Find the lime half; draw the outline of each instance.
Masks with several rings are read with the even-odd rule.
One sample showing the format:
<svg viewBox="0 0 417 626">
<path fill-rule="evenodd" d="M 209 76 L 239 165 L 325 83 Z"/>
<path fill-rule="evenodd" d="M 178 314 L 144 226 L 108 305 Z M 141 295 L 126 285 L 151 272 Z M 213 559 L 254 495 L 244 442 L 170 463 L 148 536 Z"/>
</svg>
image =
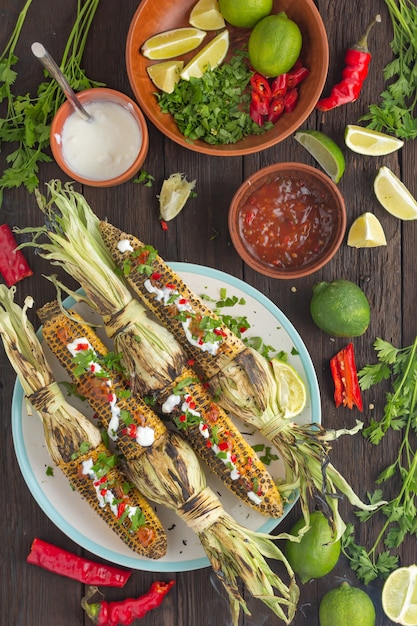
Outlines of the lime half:
<svg viewBox="0 0 417 626">
<path fill-rule="evenodd" d="M 417 565 L 410 566 L 397 569 L 391 573 L 385 582 L 382 592 L 382 607 L 387 617 L 394 622 L 406 626 L 417 626 Z"/>
<path fill-rule="evenodd" d="M 274 357 L 271 361 L 275 380 L 277 385 L 277 401 L 284 414 L 285 419 L 292 418 L 301 413 L 305 406 L 307 397 L 305 384 L 294 367 Z"/>
<path fill-rule="evenodd" d="M 380 222 L 376 216 L 369 212 L 365 212 L 354 221 L 348 233 L 347 245 L 352 247 L 361 248 L 384 246 L 387 244 L 384 231 Z"/>
<path fill-rule="evenodd" d="M 369 156 L 380 156 L 387 155 L 399 149 L 404 145 L 404 141 L 383 133 L 365 128 L 355 125 L 347 125 L 345 132 L 345 142 L 348 148 L 359 154 Z"/>
<path fill-rule="evenodd" d="M 312 130 L 304 130 L 295 132 L 294 138 L 308 151 L 324 170 L 329 177 L 336 183 L 339 182 L 345 170 L 345 158 L 339 146 L 329 137 L 320 131 Z"/>
<path fill-rule="evenodd" d="M 374 191 L 377 198 L 380 203 L 389 213 L 398 218 L 404 220 L 412 220 L 417 219 L 417 201 L 412 195 L 406 187 L 394 173 L 387 166 L 382 166 L 377 175 L 374 182 Z"/>
</svg>

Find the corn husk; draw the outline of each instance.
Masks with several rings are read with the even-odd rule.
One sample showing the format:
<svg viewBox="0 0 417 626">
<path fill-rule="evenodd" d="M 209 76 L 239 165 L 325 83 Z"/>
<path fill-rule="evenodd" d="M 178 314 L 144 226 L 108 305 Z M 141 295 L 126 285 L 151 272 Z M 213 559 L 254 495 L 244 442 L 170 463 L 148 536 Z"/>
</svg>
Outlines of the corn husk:
<svg viewBox="0 0 417 626">
<path fill-rule="evenodd" d="M 239 608 L 249 615 L 248 607 L 238 589 L 238 580 L 242 581 L 252 596 L 261 600 L 286 624 L 290 623 L 294 617 L 299 594 L 293 571 L 285 557 L 273 540 L 289 537 L 285 535 L 273 537 L 246 529 L 237 523 L 224 509 L 218 498 L 206 485 L 204 474 L 199 468 L 198 460 L 192 450 L 178 434 L 171 432 L 160 446 L 154 447 L 150 453 L 139 458 L 126 463 L 125 471 L 133 483 L 151 499 L 174 510 L 198 536 L 214 570 L 229 596 L 234 626 L 238 623 Z M 289 581 L 288 586 L 272 571 L 264 557 L 281 561 L 287 570 Z M 274 589 L 278 590 L 278 595 L 274 595 Z"/>
</svg>

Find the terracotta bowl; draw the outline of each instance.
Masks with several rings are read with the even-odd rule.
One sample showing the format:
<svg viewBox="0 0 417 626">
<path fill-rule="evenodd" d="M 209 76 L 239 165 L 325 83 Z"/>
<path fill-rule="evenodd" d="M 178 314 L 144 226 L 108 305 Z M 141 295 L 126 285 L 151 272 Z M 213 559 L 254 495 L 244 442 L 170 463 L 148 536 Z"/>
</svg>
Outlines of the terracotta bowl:
<svg viewBox="0 0 417 626">
<path fill-rule="evenodd" d="M 299 25 L 303 38 L 303 45 L 301 56 L 303 63 L 311 72 L 307 79 L 300 85 L 299 99 L 293 112 L 282 116 L 273 128 L 261 135 L 252 135 L 234 144 L 222 145 L 211 145 L 201 140 L 187 141 L 178 129 L 172 116 L 161 112 L 155 94 L 156 88 L 148 76 L 146 69 L 153 62 L 145 58 L 140 51 L 142 44 L 151 36 L 164 31 L 180 27 L 189 26 L 188 17 L 196 0 L 157 0 L 143 0 L 136 11 L 128 33 L 126 49 L 127 72 L 133 92 L 141 108 L 154 125 L 165 135 L 185 148 L 210 155 L 225 156 L 235 156 L 253 153 L 270 147 L 284 140 L 302 125 L 314 108 L 322 92 L 327 75 L 329 57 L 327 36 L 323 22 L 313 0 L 274 0 L 272 13 L 283 11 Z M 250 29 L 238 29 L 228 25 L 230 33 L 230 52 L 247 44 Z M 187 62 L 200 48 L 178 58 Z M 217 31 L 207 34 L 201 46 L 206 45 Z"/>
<path fill-rule="evenodd" d="M 327 175 L 315 168 L 304 164 L 287 162 L 275 164 L 259 170 L 247 179 L 237 191 L 232 200 L 229 211 L 229 231 L 234 247 L 244 262 L 257 272 L 273 278 L 282 279 L 294 279 L 304 277 L 317 271 L 331 260 L 341 245 L 346 231 L 346 212 L 344 200 L 337 186 Z M 307 217 L 302 198 L 298 197 L 298 204 L 293 204 L 293 196 L 294 186 L 301 187 L 305 196 L 305 187 L 314 194 L 313 207 Z M 263 253 L 257 247 L 256 241 L 260 233 L 265 234 L 264 226 L 267 215 L 270 217 L 267 243 L 268 253 L 267 263 Z M 277 190 L 283 178 L 285 180 L 287 189 L 291 188 L 285 202 L 276 199 L 272 213 L 270 198 L 272 194 L 277 195 Z M 316 215 L 317 229 L 309 228 Z M 303 247 L 298 246 L 295 238 L 303 239 Z M 272 241 L 275 247 L 273 253 L 268 250 Z M 286 206 L 286 215 L 280 212 Z"/>
<path fill-rule="evenodd" d="M 122 174 L 103 180 L 97 180 L 86 177 L 72 169 L 63 156 L 62 135 L 64 124 L 71 115 L 76 114 L 71 104 L 67 101 L 59 108 L 51 124 L 50 143 L 54 158 L 63 171 L 74 180 L 89 186 L 100 187 L 116 186 L 129 180 L 139 171 L 147 155 L 149 144 L 148 130 L 145 118 L 137 104 L 125 94 L 108 88 L 93 88 L 77 93 L 78 98 L 83 105 L 96 101 L 108 101 L 122 106 L 133 116 L 137 123 L 142 140 L 136 157 L 132 164 Z"/>
</svg>

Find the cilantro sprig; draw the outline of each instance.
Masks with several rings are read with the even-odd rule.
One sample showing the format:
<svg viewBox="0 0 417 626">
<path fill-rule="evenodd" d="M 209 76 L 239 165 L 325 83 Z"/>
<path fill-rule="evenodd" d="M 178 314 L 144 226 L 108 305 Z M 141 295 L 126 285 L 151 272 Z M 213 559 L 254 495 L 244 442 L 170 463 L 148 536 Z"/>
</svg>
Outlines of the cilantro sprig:
<svg viewBox="0 0 417 626">
<path fill-rule="evenodd" d="M 363 433 L 372 444 L 377 445 L 390 430 L 401 433 L 401 440 L 396 452 L 396 458 L 378 475 L 377 484 L 382 484 L 391 479 L 395 479 L 399 485 L 396 495 L 377 510 L 385 519 L 381 529 L 372 546 L 368 549 L 355 543 L 353 527 L 349 525 L 343 539 L 343 549 L 358 577 L 366 584 L 378 577 L 384 578 L 398 565 L 398 556 L 391 552 L 399 547 L 407 536 L 417 536 L 417 446 L 416 442 L 417 426 L 417 336 L 412 345 L 400 349 L 381 339 L 377 339 L 374 344 L 378 359 L 377 363 L 365 366 L 357 375 L 362 389 L 368 389 L 384 380 L 390 379 L 391 389 L 387 392 L 383 416 L 379 421 L 373 419 Z M 370 503 L 380 501 L 383 494 L 381 488 L 368 495 Z M 357 512 L 360 521 L 365 522 L 377 512 Z"/>
</svg>

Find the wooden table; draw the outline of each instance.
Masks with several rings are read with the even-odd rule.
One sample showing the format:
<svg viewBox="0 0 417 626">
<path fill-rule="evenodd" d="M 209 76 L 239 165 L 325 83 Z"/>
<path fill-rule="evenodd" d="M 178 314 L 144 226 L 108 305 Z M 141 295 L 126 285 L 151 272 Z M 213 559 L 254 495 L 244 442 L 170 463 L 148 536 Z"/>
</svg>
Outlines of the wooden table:
<svg viewBox="0 0 417 626">
<path fill-rule="evenodd" d="M 332 262 L 315 275 L 296 281 L 275 281 L 254 273 L 240 261 L 229 239 L 227 225 L 228 206 L 236 189 L 249 174 L 276 161 L 295 160 L 315 165 L 309 154 L 291 138 L 268 150 L 245 157 L 218 158 L 205 156 L 177 146 L 149 124 L 150 150 L 143 169 L 156 177 L 152 188 L 130 182 L 114 189 L 82 189 L 94 211 L 124 230 L 138 233 L 142 240 L 153 244 L 165 259 L 201 264 L 228 272 L 260 290 L 276 304 L 296 327 L 311 354 L 321 390 L 323 422 L 326 427 L 352 427 L 359 413 L 334 406 L 329 360 L 347 342 L 343 339 L 334 340 L 315 328 L 309 313 L 312 285 L 319 280 L 350 279 L 362 287 L 369 299 L 372 311 L 370 329 L 354 342 L 358 367 L 374 360 L 373 341 L 378 336 L 399 345 L 408 345 L 414 340 L 417 289 L 415 279 L 417 222 L 400 222 L 383 210 L 374 196 L 371 185 L 382 163 L 397 173 L 415 196 L 417 192 L 415 169 L 417 155 L 415 143 L 409 141 L 400 152 L 381 158 L 360 157 L 344 148 L 347 169 L 339 185 L 346 202 L 349 224 L 364 211 L 373 211 L 381 221 L 387 237 L 387 247 L 356 250 L 344 244 Z M 1 529 L 0 624 L 15 626 L 73 626 L 88 623 L 79 604 L 84 591 L 83 586 L 25 563 L 33 537 L 39 537 L 80 554 L 82 550 L 46 517 L 28 490 L 16 460 L 10 424 L 10 409 L 15 376 L 1 348 L 0 382 L 2 479 L 0 483 Z M 383 0 L 342 2 L 316 1 L 329 35 L 330 61 L 327 88 L 339 78 L 345 49 L 355 40 L 371 17 L 379 11 L 384 19 L 371 35 L 370 46 L 374 53 L 370 73 L 359 100 L 325 115 L 313 111 L 303 127 L 318 128 L 334 138 L 342 147 L 345 125 L 356 121 L 378 97 L 384 87 L 382 68 L 390 58 L 391 23 Z M 158 611 L 142 619 L 143 626 L 227 626 L 230 622 L 227 602 L 215 587 L 211 569 L 171 574 L 178 583 Z M 124 62 L 126 34 L 138 3 L 133 0 L 117 2 L 102 0 L 86 47 L 84 66 L 88 76 L 131 95 Z M 16 51 L 20 59 L 16 93 L 33 92 L 42 78 L 42 69 L 30 54 L 30 43 L 40 39 L 57 59 L 61 55 L 62 45 L 75 12 L 76 1 L 64 0 L 53 4 L 47 0 L 34 0 Z M 380 445 L 374 447 L 361 436 L 345 437 L 334 444 L 330 458 L 362 498 L 375 489 L 377 474 L 395 458 L 397 439 L 390 433 Z M 159 224 L 156 197 L 164 178 L 178 171 L 197 181 L 197 195 L 164 233 Z M 359 584 L 343 555 L 333 573 L 301 587 L 301 599 L 294 625 L 318 626 L 318 603 L 324 592 L 345 580 Z M 5 192 L 1 221 L 22 227 L 42 222 L 33 196 L 20 188 Z M 54 298 L 54 289 L 40 274 L 50 272 L 47 264 L 29 250 L 28 257 L 36 274 L 17 285 L 17 301 L 30 293 L 38 305 Z M 124 590 L 107 590 L 108 600 L 142 594 L 156 578 L 170 579 L 171 575 L 136 571 Z M 341 502 L 343 518 L 356 524 L 359 542 L 370 546 L 382 521 L 378 515 L 365 525 L 358 523 L 350 504 Z M 23 1 L 0 0 L 2 48 L 12 30 Z M 372 417 L 380 418 L 384 402 L 384 386 L 364 394 L 363 420 L 367 425 Z M 241 618 L 240 625 L 271 626 L 279 621 L 260 603 L 248 599 L 254 617 Z M 417 562 L 417 541 L 406 539 L 399 552 L 401 565 Z M 65 178 L 54 163 L 41 165 L 40 174 L 41 186 L 53 177 Z M 368 587 L 378 608 L 378 626 L 390 623 L 380 612 L 380 581 Z M 300 515 L 298 504 L 278 528 L 286 531 Z"/>
</svg>

